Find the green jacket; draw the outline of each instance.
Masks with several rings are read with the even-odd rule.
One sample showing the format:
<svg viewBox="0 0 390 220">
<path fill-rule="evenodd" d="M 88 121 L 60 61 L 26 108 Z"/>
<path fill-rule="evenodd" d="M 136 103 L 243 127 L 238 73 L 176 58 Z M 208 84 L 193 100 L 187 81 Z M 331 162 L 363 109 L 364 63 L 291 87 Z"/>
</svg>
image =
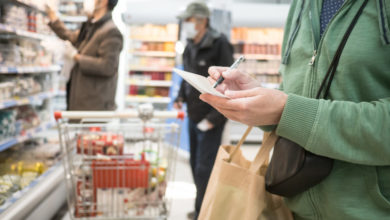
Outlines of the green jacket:
<svg viewBox="0 0 390 220">
<path fill-rule="evenodd" d="M 348 26 L 364 0 L 347 0 L 329 24 L 321 39 L 319 35 L 322 0 L 293 0 L 286 25 L 282 53 L 282 63 L 280 71 L 283 77 L 282 88 L 289 96 L 279 124 L 276 131 L 278 135 L 285 137 L 301 145 L 308 151 L 335 159 L 334 167 L 330 175 L 321 183 L 294 197 L 286 199 L 287 204 L 295 214 L 296 219 L 358 219 L 371 220 L 390 219 L 390 28 L 390 0 L 369 0 L 345 47 L 330 91 L 329 100 L 316 100 L 315 96 L 325 75 L 337 48 Z M 314 64 L 309 65 L 315 50 L 316 52 Z"/>
</svg>

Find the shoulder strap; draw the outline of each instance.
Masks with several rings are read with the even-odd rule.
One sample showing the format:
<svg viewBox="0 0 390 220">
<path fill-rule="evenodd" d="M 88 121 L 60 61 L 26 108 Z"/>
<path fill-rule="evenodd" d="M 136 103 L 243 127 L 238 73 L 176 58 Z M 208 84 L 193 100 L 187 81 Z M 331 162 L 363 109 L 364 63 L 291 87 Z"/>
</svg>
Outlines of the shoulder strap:
<svg viewBox="0 0 390 220">
<path fill-rule="evenodd" d="M 368 0 L 365 0 L 363 4 L 360 8 L 358 12 L 355 16 L 347 30 L 338 48 L 329 68 L 326 74 L 324 79 L 321 84 L 320 88 L 316 96 L 317 99 L 319 99 L 325 87 L 324 97 L 324 99 L 327 99 L 331 85 L 332 82 L 341 56 L 342 52 L 349 37 L 359 18 L 368 2 Z"/>
</svg>

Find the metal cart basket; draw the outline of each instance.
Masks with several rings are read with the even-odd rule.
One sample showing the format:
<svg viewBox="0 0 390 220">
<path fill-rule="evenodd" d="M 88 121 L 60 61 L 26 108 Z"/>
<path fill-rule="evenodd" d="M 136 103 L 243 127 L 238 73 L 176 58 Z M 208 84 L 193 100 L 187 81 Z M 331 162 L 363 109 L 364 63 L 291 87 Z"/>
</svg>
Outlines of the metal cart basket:
<svg viewBox="0 0 390 220">
<path fill-rule="evenodd" d="M 170 203 L 165 194 L 167 184 L 173 177 L 180 134 L 179 123 L 168 123 L 164 121 L 155 121 L 151 119 L 184 118 L 183 113 L 179 112 L 136 111 L 120 112 L 75 112 L 56 112 L 55 117 L 58 123 L 59 136 L 64 157 L 63 164 L 65 169 L 69 211 L 72 219 L 167 219 Z M 102 119 L 118 119 L 102 122 L 96 122 Z M 132 121 L 122 121 L 125 119 L 132 119 Z M 96 121 L 91 123 L 91 119 Z"/>
</svg>

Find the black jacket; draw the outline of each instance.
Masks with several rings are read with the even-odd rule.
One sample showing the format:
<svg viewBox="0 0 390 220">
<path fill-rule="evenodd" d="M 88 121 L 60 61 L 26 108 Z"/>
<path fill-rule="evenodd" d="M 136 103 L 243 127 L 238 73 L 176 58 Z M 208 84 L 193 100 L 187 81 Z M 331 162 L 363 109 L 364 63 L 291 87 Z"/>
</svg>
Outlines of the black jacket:
<svg viewBox="0 0 390 220">
<path fill-rule="evenodd" d="M 233 48 L 232 46 L 224 35 L 219 33 L 212 29 L 209 29 L 199 44 L 194 44 L 192 40 L 189 40 L 184 52 L 183 56 L 184 70 L 187 71 L 208 77 L 208 68 L 211 66 L 229 66 L 234 62 L 233 57 Z M 221 125 L 226 122 L 226 118 L 208 104 L 200 100 L 199 97 L 200 93 L 188 83 L 183 80 L 179 92 L 179 94 L 176 100 L 179 100 L 187 103 L 187 108 L 188 116 L 193 122 L 197 123 L 206 118 L 209 121 L 215 126 Z"/>
</svg>

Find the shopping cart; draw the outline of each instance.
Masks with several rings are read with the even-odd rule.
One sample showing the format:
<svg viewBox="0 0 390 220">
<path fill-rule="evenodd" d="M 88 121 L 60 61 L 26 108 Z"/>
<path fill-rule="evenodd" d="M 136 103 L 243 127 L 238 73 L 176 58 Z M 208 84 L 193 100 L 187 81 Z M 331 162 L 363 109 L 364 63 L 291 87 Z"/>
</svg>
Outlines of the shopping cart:
<svg viewBox="0 0 390 220">
<path fill-rule="evenodd" d="M 55 117 L 58 123 L 58 128 L 61 145 L 63 152 L 63 161 L 66 177 L 69 213 L 72 219 L 167 219 L 170 203 L 165 194 L 168 181 L 173 179 L 177 149 L 179 145 L 180 130 L 179 123 L 168 123 L 159 119 L 178 118 L 183 119 L 184 114 L 179 112 L 155 111 L 145 110 L 139 111 L 117 112 L 56 112 Z M 95 122 L 102 119 L 117 119 L 103 122 Z M 68 123 L 75 120 L 80 123 Z"/>
</svg>

